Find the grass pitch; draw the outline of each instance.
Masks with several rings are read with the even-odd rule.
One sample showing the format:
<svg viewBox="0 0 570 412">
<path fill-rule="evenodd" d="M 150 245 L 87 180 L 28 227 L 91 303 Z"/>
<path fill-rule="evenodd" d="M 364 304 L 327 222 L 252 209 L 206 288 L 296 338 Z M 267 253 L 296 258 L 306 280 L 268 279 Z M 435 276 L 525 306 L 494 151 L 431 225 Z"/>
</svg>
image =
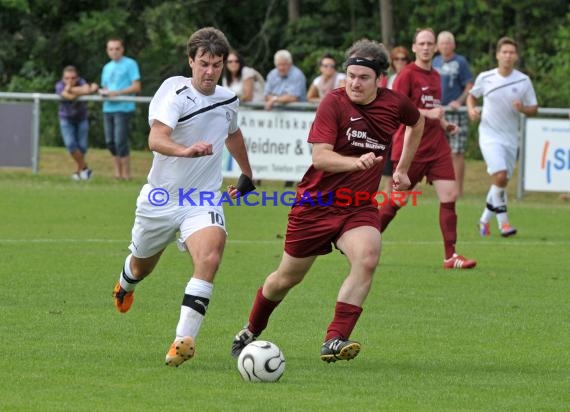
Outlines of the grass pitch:
<svg viewBox="0 0 570 412">
<path fill-rule="evenodd" d="M 348 270 L 346 260 L 338 253 L 319 258 L 303 283 L 293 290 L 275 313 L 262 337 L 276 343 L 284 352 L 287 363 L 284 377 L 276 384 L 243 383 L 229 354 L 232 337 L 245 323 L 255 291 L 280 260 L 287 207 L 226 207 L 230 235 L 211 304 L 197 343 L 197 357 L 175 369 L 164 366 L 164 356 L 174 336 L 182 293 L 192 271 L 190 259 L 170 245 L 154 273 L 138 287 L 133 308 L 124 316 L 114 310 L 111 293 L 127 251 L 136 197 L 151 159 L 148 153 L 133 154 L 135 177 L 132 182 L 115 182 L 110 177 L 107 153 L 90 151 L 90 161 L 96 172 L 91 182 L 72 182 L 69 178 L 70 164 L 63 149 L 42 150 L 42 173 L 34 176 L 26 172 L 0 171 L 2 222 L 0 226 L 0 338 L 0 411 L 174 411 L 178 410 L 233 411 L 269 410 L 274 411 L 469 411 L 567 411 L 570 404 L 570 240 L 570 206 L 553 195 L 530 195 L 523 202 L 510 201 L 510 216 L 520 235 L 504 240 L 494 232 L 491 238 L 481 239 L 475 229 L 487 184 L 481 162 L 468 163 L 467 195 L 458 202 L 459 228 L 458 251 L 479 261 L 476 269 L 468 271 L 442 270 L 442 241 L 437 221 L 438 205 L 431 189 L 425 187 L 418 206 L 404 209 L 384 234 L 382 258 L 374 284 L 352 338 L 363 343 L 360 355 L 354 361 L 325 364 L 318 356 L 325 330 L 331 319 L 338 288 Z M 263 183 L 262 190 L 282 190 L 282 184 Z"/>
</svg>

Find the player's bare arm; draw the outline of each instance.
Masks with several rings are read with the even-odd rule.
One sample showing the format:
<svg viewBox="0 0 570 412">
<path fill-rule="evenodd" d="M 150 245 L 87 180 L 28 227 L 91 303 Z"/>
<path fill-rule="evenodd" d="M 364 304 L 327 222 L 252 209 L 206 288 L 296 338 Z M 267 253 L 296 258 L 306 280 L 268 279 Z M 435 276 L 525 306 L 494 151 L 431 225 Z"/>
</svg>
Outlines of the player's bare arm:
<svg viewBox="0 0 570 412">
<path fill-rule="evenodd" d="M 149 135 L 148 142 L 150 150 L 157 152 L 166 156 L 185 157 L 191 158 L 212 155 L 212 145 L 205 142 L 198 142 L 188 147 L 174 142 L 171 137 L 172 129 L 168 126 L 160 121 L 154 120 Z"/>
<path fill-rule="evenodd" d="M 239 129 L 233 133 L 229 134 L 225 144 L 228 150 L 234 159 L 235 159 L 243 174 L 247 175 L 249 178 L 253 178 L 252 171 L 249 161 L 247 151 L 241 130 Z"/>
<path fill-rule="evenodd" d="M 229 134 L 226 140 L 226 146 L 231 155 L 236 161 L 242 172 L 247 178 L 246 180 L 249 185 L 243 186 L 255 189 L 255 187 L 252 182 L 253 176 L 251 166 L 249 162 L 247 151 L 241 130 L 240 128 L 236 132 Z M 238 186 L 233 185 L 229 185 L 227 189 L 228 194 L 234 199 L 237 195 L 238 191 L 243 194 L 245 192 L 238 182 Z"/>
<path fill-rule="evenodd" d="M 409 188 L 410 182 L 407 173 L 421 140 L 423 134 L 425 119 L 422 114 L 414 126 L 407 126 L 405 131 L 402 154 L 393 174 L 394 190 L 405 190 Z"/>
<path fill-rule="evenodd" d="M 343 156 L 333 150 L 335 148 L 331 145 L 326 143 L 314 143 L 312 157 L 313 166 L 318 170 L 322 170 L 331 173 L 348 172 L 352 171 L 365 170 L 382 161 L 382 156 L 377 156 L 372 152 L 364 154 L 359 157 Z"/>
<path fill-rule="evenodd" d="M 441 119 L 443 119 L 445 113 L 445 109 L 444 108 L 440 106 L 441 107 L 435 107 L 431 109 L 419 109 L 420 113 L 426 117 L 427 118 L 436 120 Z"/>
<path fill-rule="evenodd" d="M 468 114 L 471 121 L 478 121 L 480 118 L 480 110 L 476 107 L 477 105 L 477 100 L 473 95 L 469 94 L 467 98 L 467 102 Z"/>
</svg>

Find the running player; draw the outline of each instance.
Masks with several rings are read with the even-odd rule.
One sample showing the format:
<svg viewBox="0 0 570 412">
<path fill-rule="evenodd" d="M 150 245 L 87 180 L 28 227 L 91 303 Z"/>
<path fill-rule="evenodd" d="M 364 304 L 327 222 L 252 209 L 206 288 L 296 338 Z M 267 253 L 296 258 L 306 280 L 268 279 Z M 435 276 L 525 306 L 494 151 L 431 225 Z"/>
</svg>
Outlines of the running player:
<svg viewBox="0 0 570 412">
<path fill-rule="evenodd" d="M 327 94 L 320 103 L 308 139 L 313 144 L 312 163 L 297 189 L 297 199 L 305 199 L 304 203 L 293 205 L 289 215 L 284 250 L 280 264 L 257 291 L 249 317 L 249 322 L 234 338 L 231 353 L 235 357 L 266 328 L 270 315 L 294 286 L 303 280 L 317 256 L 330 253 L 333 245 L 345 255 L 349 262 L 350 270 L 339 291 L 332 322 L 328 326 L 319 357 L 326 362 L 352 359 L 360 352 L 360 343 L 348 339 L 362 311 L 362 306 L 371 286 L 380 255 L 381 241 L 377 210 L 371 200 L 361 202 L 340 200 L 337 195 L 339 188 L 371 196 L 377 191 L 385 156 L 390 146 L 393 135 L 402 122 L 410 128 L 410 134 L 403 143 L 402 155 L 393 175 L 396 191 L 410 187 L 407 172 L 423 130 L 424 119 L 408 98 L 385 88 L 377 88 L 378 80 L 388 67 L 388 53 L 383 45 L 369 40 L 362 40 L 355 43 L 346 53 L 346 85 Z M 330 194 L 332 202 L 322 205 L 322 198 L 328 199 Z"/>
<path fill-rule="evenodd" d="M 242 134 L 237 122 L 238 100 L 234 93 L 217 85 L 230 49 L 226 36 L 219 30 L 209 27 L 196 31 L 188 40 L 188 57 L 193 77 L 174 76 L 164 81 L 151 101 L 149 109 L 149 148 L 154 151 L 153 163 L 146 183 L 139 194 L 130 247 L 131 253 L 127 257 L 113 293 L 116 308 L 121 314 L 131 309 L 136 285 L 152 272 L 166 247 L 180 234 L 177 242 L 180 249 L 188 251 L 192 259 L 194 272 L 185 289 L 174 340 L 166 356 L 166 365 L 177 366 L 194 356 L 195 342 L 212 295 L 214 278 L 221 260 L 226 238 L 225 216 L 220 201 L 220 186 L 222 182 L 222 155 L 224 143 L 235 159 L 243 173 L 237 188 L 230 186 L 227 191 L 232 198 L 239 190 L 242 194 L 253 189 L 252 174 Z M 202 193 L 213 194 L 212 201 L 205 204 L 200 200 Z"/>
<path fill-rule="evenodd" d="M 476 79 L 475 84 L 468 97 L 467 102 L 469 116 L 472 121 L 481 120 L 479 127 L 479 145 L 492 181 L 486 200 L 486 205 L 480 218 L 479 229 L 481 236 L 490 236 L 490 220 L 496 215 L 501 236 L 506 237 L 517 234 L 517 230 L 510 225 L 507 213 L 507 195 L 506 188 L 514 170 L 518 148 L 519 117 L 521 113 L 527 116 L 534 116 L 538 110 L 537 98 L 530 78 L 514 68 L 518 58 L 518 45 L 512 38 L 504 37 L 498 41 L 496 49 L 497 68 L 480 73 Z M 476 106 L 477 100 L 483 96 L 483 110 L 481 114 Z"/>
<path fill-rule="evenodd" d="M 423 136 L 414 160 L 408 172 L 412 188 L 425 176 L 428 182 L 433 184 L 440 202 L 439 221 L 444 243 L 444 256 L 443 267 L 450 269 L 468 269 L 476 266 L 476 261 L 457 254 L 455 246 L 457 237 L 457 218 L 455 207 L 458 191 L 455 179 L 450 147 L 446 140 L 445 131 L 453 133 L 457 132 L 457 125 L 446 121 L 444 117 L 444 108 L 440 105 L 441 93 L 441 85 L 439 73 L 432 66 L 433 57 L 436 51 L 435 34 L 431 28 L 416 29 L 412 50 L 415 54 L 415 61 L 404 68 L 396 78 L 393 89 L 402 93 L 410 98 L 426 118 Z M 396 204 L 382 205 L 379 213 L 382 233 L 395 216 L 400 207 Z M 392 152 L 392 158 L 395 163 L 400 159 L 406 131 L 402 126 L 396 136 Z"/>
</svg>

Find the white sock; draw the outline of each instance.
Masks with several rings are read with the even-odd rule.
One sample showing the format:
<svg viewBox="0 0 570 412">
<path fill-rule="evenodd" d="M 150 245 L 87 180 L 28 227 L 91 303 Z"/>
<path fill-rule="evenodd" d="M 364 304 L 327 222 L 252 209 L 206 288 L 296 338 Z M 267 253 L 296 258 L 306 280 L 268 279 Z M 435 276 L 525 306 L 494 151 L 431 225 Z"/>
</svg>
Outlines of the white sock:
<svg viewBox="0 0 570 412">
<path fill-rule="evenodd" d="M 503 224 L 508 223 L 507 206 L 507 193 L 505 188 L 501 188 L 492 184 L 491 189 L 492 191 L 493 205 L 495 208 L 498 224 L 499 230 Z"/>
<path fill-rule="evenodd" d="M 487 195 L 486 202 L 486 207 L 485 207 L 481 216 L 480 221 L 484 223 L 489 223 L 489 222 L 495 215 L 493 203 L 492 189 L 492 185 Z"/>
<path fill-rule="evenodd" d="M 137 279 L 133 276 L 130 265 L 132 254 L 130 254 L 126 257 L 123 269 L 120 275 L 119 280 L 120 285 L 125 291 L 130 292 L 134 290 L 137 285 L 140 281 L 140 279 Z"/>
<path fill-rule="evenodd" d="M 179 321 L 176 330 L 176 337 L 178 338 L 186 336 L 190 336 L 196 339 L 200 329 L 208 304 L 213 292 L 213 284 L 209 282 L 195 278 L 191 278 L 186 287 L 185 294 L 181 308 Z"/>
</svg>

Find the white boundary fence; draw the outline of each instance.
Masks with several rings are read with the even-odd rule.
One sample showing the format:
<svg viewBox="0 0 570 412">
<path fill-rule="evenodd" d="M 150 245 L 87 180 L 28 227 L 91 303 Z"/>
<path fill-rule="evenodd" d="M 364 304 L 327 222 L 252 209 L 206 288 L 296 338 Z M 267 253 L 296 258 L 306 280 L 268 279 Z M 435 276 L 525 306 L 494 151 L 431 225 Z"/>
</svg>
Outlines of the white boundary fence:
<svg viewBox="0 0 570 412">
<path fill-rule="evenodd" d="M 306 139 L 314 118 L 316 105 L 304 103 L 295 103 L 269 111 L 262 110 L 263 104 L 246 104 L 240 106 L 239 123 L 244 136 L 255 177 L 259 179 L 296 181 L 300 179 L 311 162 L 311 148 Z M 522 198 L 525 191 L 570 192 L 570 120 L 568 116 L 570 109 L 557 109 L 539 108 L 539 115 L 534 118 L 521 117 L 521 150 L 519 158 L 520 169 L 517 190 L 517 197 Z M 39 166 L 39 146 L 41 101 L 48 100 L 57 101 L 61 98 L 56 94 L 30 93 L 0 93 L 0 100 L 10 101 L 17 100 L 32 101 L 34 106 L 33 114 L 32 141 L 32 170 L 37 173 Z M 104 98 L 97 95 L 81 96 L 79 100 L 102 102 L 106 99 L 149 104 L 151 97 L 124 96 L 111 98 Z M 224 154 L 223 171 L 225 177 L 236 177 L 240 174 L 227 150 Z"/>
</svg>

